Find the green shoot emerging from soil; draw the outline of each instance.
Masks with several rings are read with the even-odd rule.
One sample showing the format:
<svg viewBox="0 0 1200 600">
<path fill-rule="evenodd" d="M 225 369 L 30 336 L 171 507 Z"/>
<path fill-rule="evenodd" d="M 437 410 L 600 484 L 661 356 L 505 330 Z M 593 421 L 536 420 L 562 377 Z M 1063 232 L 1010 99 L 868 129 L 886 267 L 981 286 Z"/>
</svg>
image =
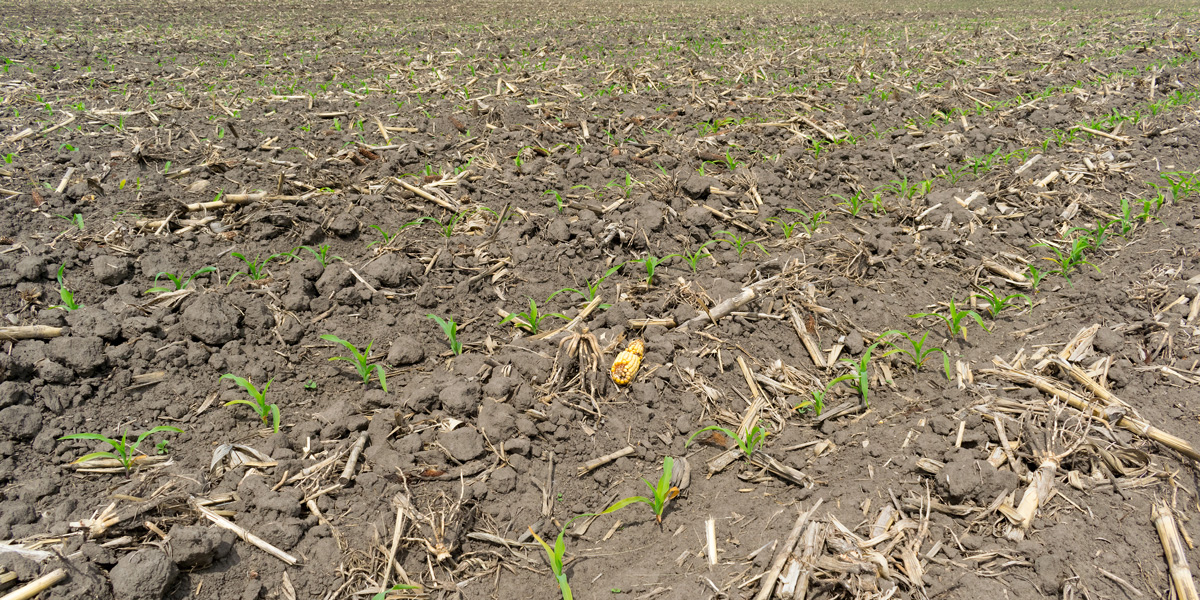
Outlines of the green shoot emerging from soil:
<svg viewBox="0 0 1200 600">
<path fill-rule="evenodd" d="M 247 276 L 250 280 L 259 281 L 265 279 L 270 276 L 267 265 L 271 260 L 277 258 L 278 254 L 272 255 L 263 260 L 260 255 L 251 259 L 241 253 L 233 252 L 231 256 L 243 262 L 246 270 L 234 272 L 227 281 L 227 285 L 231 283 L 237 277 L 243 275 Z"/>
<path fill-rule="evenodd" d="M 693 251 L 683 251 L 680 255 L 685 261 L 694 273 L 698 273 L 698 262 L 705 258 L 710 258 L 711 254 L 704 251 L 705 247 L 715 242 L 711 240 L 700 245 L 700 247 Z"/>
<path fill-rule="evenodd" d="M 959 310 L 955 302 L 952 298 L 949 303 L 948 314 L 944 315 L 936 312 L 930 313 L 919 313 L 907 316 L 911 318 L 935 317 L 946 323 L 952 337 L 960 335 L 966 340 L 966 325 L 964 321 L 966 317 L 971 317 L 985 332 L 989 331 L 979 314 L 971 310 Z"/>
<path fill-rule="evenodd" d="M 330 247 L 327 243 L 316 248 L 306 245 L 299 246 L 296 250 L 291 253 L 292 258 L 299 258 L 299 251 L 304 250 L 310 253 L 320 262 L 322 266 L 328 266 L 328 264 L 336 260 L 339 261 L 344 260 L 339 256 L 335 255 L 329 256 Z"/>
<path fill-rule="evenodd" d="M 648 255 L 643 259 L 628 261 L 642 263 L 645 267 L 647 276 L 645 281 L 647 286 L 653 285 L 654 276 L 657 268 L 671 258 L 680 256 L 678 254 L 669 254 L 660 258 L 652 255 Z"/>
<path fill-rule="evenodd" d="M 215 267 L 211 266 L 205 266 L 185 278 L 163 271 L 156 274 L 153 282 L 156 286 L 147 290 L 147 294 L 175 291 L 184 289 L 197 277 L 215 271 Z M 161 287 L 157 286 L 160 277 L 166 276 L 174 286 L 173 288 Z"/>
<path fill-rule="evenodd" d="M 83 306 L 77 303 L 74 298 L 74 292 L 68 289 L 64 281 L 65 264 L 60 266 L 57 272 L 57 281 L 59 288 L 59 293 L 62 304 L 49 306 L 52 309 L 61 309 L 67 311 L 71 311 L 79 309 Z"/>
<path fill-rule="evenodd" d="M 828 384 L 831 386 L 841 381 L 848 381 L 859 394 L 864 406 L 869 406 L 869 365 L 873 351 L 880 343 L 876 342 L 865 349 L 863 355 L 859 360 L 843 359 L 840 362 L 851 366 L 851 372 L 836 378 Z M 886 357 L 897 350 L 893 350 L 882 355 Z"/>
<path fill-rule="evenodd" d="M 724 234 L 725 238 L 714 238 L 715 241 L 728 243 L 737 253 L 740 258 L 746 249 L 752 246 L 757 247 L 759 251 L 766 255 L 770 255 L 761 244 L 755 241 L 746 239 L 728 230 L 721 230 L 714 233 L 718 235 Z"/>
<path fill-rule="evenodd" d="M 259 417 L 263 424 L 267 426 L 269 418 L 273 432 L 279 432 L 280 414 L 277 404 L 268 404 L 266 400 L 266 394 L 273 380 L 268 380 L 261 390 L 254 386 L 248 379 L 225 373 L 220 379 L 228 379 L 233 381 L 244 389 L 250 395 L 250 400 L 244 399 L 239 399 L 227 402 L 225 406 L 242 404 L 250 407 Z"/>
<path fill-rule="evenodd" d="M 529 297 L 529 308 L 526 312 L 520 313 L 510 313 L 501 320 L 499 324 L 502 325 L 511 322 L 517 327 L 525 329 L 532 334 L 536 334 L 540 331 L 541 324 L 544 320 L 550 317 L 557 317 L 566 320 L 568 319 L 560 313 L 545 313 L 539 312 L 535 301 Z"/>
<path fill-rule="evenodd" d="M 988 303 L 987 309 L 991 317 L 994 319 L 1004 310 L 1011 307 L 1019 307 L 1023 302 L 1028 309 L 1032 310 L 1032 302 L 1028 295 L 1016 293 L 1005 296 L 1001 296 L 991 289 L 980 287 L 982 294 L 974 294 L 973 297 L 981 299 Z"/>
<path fill-rule="evenodd" d="M 594 300 L 603 281 L 623 267 L 626 263 L 622 262 L 609 268 L 605 273 L 593 282 L 585 282 L 587 287 L 583 290 L 574 288 L 563 288 L 550 295 L 547 299 L 548 302 L 558 295 L 565 292 L 570 292 L 576 294 L 585 302 L 590 302 Z"/>
<path fill-rule="evenodd" d="M 452 319 L 444 319 L 439 316 L 432 314 L 427 314 L 427 318 L 433 319 L 441 328 L 448 339 L 450 347 L 455 355 L 462 355 L 462 343 L 457 339 L 458 324 Z"/>
<path fill-rule="evenodd" d="M 668 456 L 663 458 L 663 469 L 657 484 L 652 484 L 643 478 L 642 481 L 651 489 L 652 497 L 638 496 L 629 497 L 619 500 L 600 514 L 608 514 L 632 504 L 641 502 L 647 504 L 655 514 L 657 522 L 661 525 L 664 512 L 667 504 L 678 491 L 672 492 L 671 481 L 674 462 L 672 457 Z"/>
<path fill-rule="evenodd" d="M 919 371 L 934 353 L 940 353 L 943 358 L 945 376 L 950 380 L 950 364 L 948 356 L 943 349 L 927 345 L 928 332 L 923 332 L 919 339 L 905 332 L 897 330 L 891 330 L 884 333 L 880 338 L 881 339 L 893 334 L 901 336 L 907 341 L 907 345 L 903 346 L 893 340 L 887 342 L 893 349 L 882 355 L 885 357 L 895 353 L 902 353 L 913 359 L 915 371 Z"/>
<path fill-rule="evenodd" d="M 366 348 L 360 352 L 354 345 L 331 334 L 324 334 L 319 337 L 324 340 L 340 344 L 351 352 L 351 356 L 336 356 L 329 359 L 331 361 L 341 360 L 349 362 L 355 367 L 357 373 L 362 379 L 363 385 L 367 384 L 373 372 L 377 375 L 382 390 L 387 393 L 386 376 L 383 366 L 375 364 L 369 364 L 369 357 L 374 340 L 369 342 Z"/>
<path fill-rule="evenodd" d="M 418 585 L 395 584 L 391 587 L 377 593 L 372 596 L 371 600 L 387 600 L 389 593 L 395 591 L 418 590 L 423 588 Z"/>
<path fill-rule="evenodd" d="M 747 460 L 751 459 L 755 451 L 764 441 L 770 432 L 755 424 L 747 432 L 745 437 L 739 437 L 735 431 L 716 425 L 705 427 L 695 432 L 690 436 L 685 444 L 685 449 L 693 441 L 696 436 L 706 431 L 713 431 L 721 433 L 736 442 L 738 446 L 742 451 Z"/>
<path fill-rule="evenodd" d="M 565 543 L 564 538 L 566 530 L 572 522 L 580 517 L 594 516 L 590 514 L 582 514 L 569 519 L 560 530 L 553 547 L 548 544 L 530 527 L 529 531 L 543 548 L 549 560 L 551 569 L 560 589 L 563 600 L 573 600 L 573 595 L 564 568 Z"/>
<path fill-rule="evenodd" d="M 170 426 L 157 426 L 139 435 L 134 442 L 130 443 L 125 432 L 119 440 L 110 438 L 96 433 L 84 433 L 65 435 L 58 440 L 93 440 L 105 442 L 111 447 L 112 451 L 100 451 L 87 454 L 76 459 L 75 464 L 98 458 L 109 458 L 117 460 L 124 468 L 127 475 L 131 472 L 138 458 L 138 448 L 144 439 L 155 433 L 166 432 L 182 433 L 181 429 Z"/>
</svg>

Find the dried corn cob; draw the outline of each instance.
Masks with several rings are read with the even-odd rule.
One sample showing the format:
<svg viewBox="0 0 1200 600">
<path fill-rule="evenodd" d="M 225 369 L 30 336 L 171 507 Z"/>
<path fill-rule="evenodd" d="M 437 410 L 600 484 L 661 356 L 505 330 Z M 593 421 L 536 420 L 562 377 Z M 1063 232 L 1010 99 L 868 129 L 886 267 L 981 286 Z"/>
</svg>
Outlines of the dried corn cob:
<svg viewBox="0 0 1200 600">
<path fill-rule="evenodd" d="M 618 354 L 611 367 L 611 376 L 614 382 L 620 385 L 626 385 L 634 378 L 640 366 L 641 361 L 644 355 L 644 343 L 640 340 L 634 340 L 625 350 Z"/>
</svg>

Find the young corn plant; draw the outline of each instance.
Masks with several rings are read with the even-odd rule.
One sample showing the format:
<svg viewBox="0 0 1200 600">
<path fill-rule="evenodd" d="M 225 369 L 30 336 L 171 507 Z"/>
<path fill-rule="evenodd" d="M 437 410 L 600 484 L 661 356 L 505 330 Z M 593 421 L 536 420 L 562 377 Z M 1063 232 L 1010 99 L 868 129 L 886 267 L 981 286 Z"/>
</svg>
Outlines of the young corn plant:
<svg viewBox="0 0 1200 600">
<path fill-rule="evenodd" d="M 299 250 L 305 250 L 320 262 L 324 268 L 334 261 L 343 261 L 342 257 L 335 255 L 330 255 L 330 246 L 326 243 L 315 248 L 307 245 L 300 246 L 290 255 L 294 258 L 299 258 Z"/>
<path fill-rule="evenodd" d="M 657 268 L 671 258 L 681 256 L 678 254 L 669 254 L 660 258 L 652 255 L 648 255 L 643 259 L 628 261 L 633 262 L 642 263 L 645 267 L 647 276 L 645 281 L 647 286 L 653 285 L 654 276 Z"/>
<path fill-rule="evenodd" d="M 875 342 L 866 348 L 861 358 L 857 360 L 843 358 L 840 362 L 851 366 L 851 372 L 838 377 L 831 381 L 826 389 L 842 381 L 846 381 L 859 393 L 863 406 L 869 406 L 869 365 L 873 351 L 881 342 Z M 888 351 L 883 357 L 890 355 L 893 351 Z"/>
<path fill-rule="evenodd" d="M 58 440 L 94 440 L 106 443 L 111 447 L 111 451 L 103 451 L 93 452 L 80 457 L 72 462 L 75 464 L 98 458 L 108 458 L 117 460 L 124 468 L 127 476 L 131 473 L 139 457 L 138 450 L 141 443 L 149 436 L 157 433 L 166 432 L 184 433 L 180 428 L 169 426 L 158 426 L 140 434 L 133 443 L 128 441 L 128 435 L 125 431 L 119 440 L 111 438 L 95 433 L 86 433 L 72 434 L 61 436 Z M 140 456 L 147 456 L 143 452 Z"/>
<path fill-rule="evenodd" d="M 324 340 L 340 344 L 351 352 L 351 356 L 340 356 L 330 357 L 330 361 L 340 360 L 349 362 L 353 365 L 365 386 L 369 381 L 372 373 L 376 374 L 378 380 L 383 391 L 387 393 L 386 377 L 384 368 L 377 364 L 369 364 L 369 358 L 373 343 L 372 339 L 363 351 L 359 351 L 357 347 L 347 341 L 330 334 L 324 334 L 319 337 Z"/>
<path fill-rule="evenodd" d="M 208 273 L 216 271 L 216 268 L 212 266 L 206 266 L 196 271 L 189 276 L 185 278 L 163 271 L 156 274 L 153 282 L 156 286 L 146 290 L 145 294 L 152 294 L 165 292 L 178 291 L 186 288 L 195 278 Z M 157 286 L 159 280 L 163 276 L 168 278 L 174 287 L 170 288 L 163 286 Z"/>
<path fill-rule="evenodd" d="M 79 309 L 83 306 L 75 301 L 74 292 L 67 287 L 64 281 L 65 263 L 57 270 L 57 280 L 61 304 L 57 305 L 51 305 L 50 309 L 59 309 L 67 311 L 71 311 Z"/>
<path fill-rule="evenodd" d="M 583 302 L 590 302 L 595 299 L 601 284 L 610 276 L 622 268 L 625 264 L 625 261 L 611 267 L 601 276 L 593 282 L 589 282 L 585 281 L 586 287 L 582 289 L 570 288 L 563 288 L 555 292 L 548 297 L 547 302 L 551 301 L 556 296 L 565 292 L 570 292 L 579 296 Z"/>
<path fill-rule="evenodd" d="M 706 247 L 715 241 L 711 240 L 700 245 L 700 247 L 693 251 L 685 250 L 678 255 L 688 264 L 694 274 L 698 272 L 698 263 L 705 258 L 711 258 L 711 254 L 704 251 Z"/>
<path fill-rule="evenodd" d="M 456 355 L 462 355 L 462 345 L 457 336 L 458 324 L 452 319 L 444 319 L 439 316 L 431 314 L 427 314 L 427 318 L 433 319 L 441 328 L 448 339 L 451 350 Z"/>
<path fill-rule="evenodd" d="M 1074 239 L 1066 252 L 1057 247 L 1046 243 L 1035 244 L 1030 247 L 1046 247 L 1056 256 L 1052 257 L 1042 257 L 1056 265 L 1058 269 L 1051 271 L 1058 274 L 1070 283 L 1070 274 L 1079 266 L 1085 264 L 1093 267 L 1099 272 L 1100 268 L 1086 259 L 1086 252 L 1094 247 L 1096 240 L 1089 236 L 1084 235 Z"/>
<path fill-rule="evenodd" d="M 757 247 L 759 251 L 766 255 L 770 255 L 759 242 L 746 239 L 727 230 L 714 232 L 719 235 L 724 234 L 726 238 L 713 238 L 717 242 L 727 242 L 736 252 L 740 258 L 746 249 L 752 246 Z"/>
<path fill-rule="evenodd" d="M 972 297 L 981 299 L 988 303 L 986 308 L 993 319 L 997 318 L 1000 313 L 1005 310 L 1012 307 L 1020 307 L 1023 302 L 1027 310 L 1032 310 L 1032 302 L 1028 295 L 1017 293 L 1002 296 L 993 290 L 980 286 L 981 294 L 973 294 Z"/>
<path fill-rule="evenodd" d="M 982 317 L 974 311 L 970 310 L 960 310 L 957 306 L 955 300 L 951 298 L 947 314 L 942 314 L 937 312 L 925 313 L 920 313 L 908 315 L 911 318 L 935 317 L 943 321 L 947 326 L 952 337 L 962 335 L 963 339 L 967 340 L 965 319 L 968 317 L 972 318 L 985 332 L 990 332 L 984 323 Z"/>
<path fill-rule="evenodd" d="M 564 568 L 565 544 L 565 532 L 573 521 L 582 517 L 595 516 L 591 514 L 582 514 L 569 519 L 561 528 L 553 546 L 548 545 L 530 526 L 529 531 L 543 548 L 548 558 L 553 575 L 560 588 L 563 600 L 573 600 L 573 595 Z"/>
<path fill-rule="evenodd" d="M 685 443 L 685 449 L 693 441 L 696 436 L 706 431 L 714 431 L 722 434 L 735 441 L 743 453 L 747 460 L 751 459 L 755 451 L 765 440 L 770 433 L 756 424 L 749 429 L 744 437 L 739 437 L 737 433 L 727 428 L 715 425 L 706 427 L 699 430 L 692 434 Z"/>
<path fill-rule="evenodd" d="M 671 486 L 672 473 L 674 464 L 673 457 L 667 456 L 663 458 L 663 469 L 657 484 L 652 484 L 642 477 L 643 482 L 651 491 L 651 496 L 633 496 L 619 500 L 599 514 L 608 514 L 635 503 L 644 503 L 648 505 L 656 517 L 657 522 L 661 525 L 664 512 L 668 502 L 678 495 L 679 490 Z"/>
<path fill-rule="evenodd" d="M 896 353 L 901 353 L 910 357 L 913 361 L 915 370 L 919 371 L 934 353 L 940 353 L 943 358 L 943 364 L 946 377 L 950 380 L 950 362 L 947 353 L 942 349 L 927 344 L 928 332 L 923 332 L 919 339 L 912 335 L 898 330 L 889 330 L 879 337 L 882 339 L 894 334 L 901 336 L 908 342 L 906 347 L 893 340 L 887 342 L 893 349 L 885 353 L 883 357 Z"/>
<path fill-rule="evenodd" d="M 825 400 L 829 390 L 829 386 L 810 391 L 812 398 L 802 402 L 793 407 L 793 410 L 801 411 L 812 410 L 815 416 L 820 416 L 825 407 Z M 829 385 L 838 382 L 836 380 Z"/>
<path fill-rule="evenodd" d="M 259 281 L 270 277 L 270 273 L 267 266 L 270 261 L 279 257 L 279 254 L 270 255 L 266 259 L 262 259 L 260 254 L 253 259 L 249 258 L 242 253 L 232 252 L 231 256 L 243 262 L 246 270 L 234 272 L 227 281 L 227 285 L 232 283 L 235 278 L 243 275 L 254 281 Z"/>
<path fill-rule="evenodd" d="M 511 322 L 517 327 L 525 329 L 531 334 L 537 334 L 541 327 L 542 322 L 551 317 L 556 317 L 566 320 L 570 320 L 561 313 L 544 313 L 539 311 L 535 301 L 529 297 L 529 310 L 522 313 L 510 313 L 501 320 L 499 324 L 502 325 Z"/>
<path fill-rule="evenodd" d="M 796 222 L 795 224 L 803 228 L 806 234 L 810 237 L 818 230 L 820 226 L 830 222 L 826 220 L 827 214 L 823 211 L 817 211 L 809 213 L 801 209 L 792 208 L 788 208 L 787 211 L 800 215 L 803 219 Z"/>
<path fill-rule="evenodd" d="M 264 425 L 271 424 L 273 432 L 279 432 L 280 414 L 278 405 L 266 402 L 266 394 L 273 380 L 269 380 L 260 390 L 247 379 L 231 374 L 221 375 L 222 380 L 228 379 L 233 381 L 244 389 L 251 399 L 238 399 L 227 402 L 224 406 L 229 406 L 242 404 L 250 407 L 257 414 Z"/>
<path fill-rule="evenodd" d="M 832 196 L 843 201 L 836 205 L 844 208 L 851 216 L 857 217 L 861 211 L 862 207 L 866 204 L 866 198 L 864 193 L 860 191 L 853 194 L 849 197 L 843 196 L 839 194 L 832 194 Z"/>
<path fill-rule="evenodd" d="M 1028 265 L 1027 268 L 1028 277 L 1031 285 L 1031 287 L 1035 294 L 1037 293 L 1041 284 L 1052 272 L 1047 271 L 1043 271 L 1032 265 Z"/>
</svg>

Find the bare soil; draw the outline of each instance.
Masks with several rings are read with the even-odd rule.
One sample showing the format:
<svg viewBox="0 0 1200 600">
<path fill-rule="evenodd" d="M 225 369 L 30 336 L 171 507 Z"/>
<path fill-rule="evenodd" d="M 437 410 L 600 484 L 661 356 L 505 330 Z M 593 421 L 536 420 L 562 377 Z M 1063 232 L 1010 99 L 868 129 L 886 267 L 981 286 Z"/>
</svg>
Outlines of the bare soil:
<svg viewBox="0 0 1200 600">
<path fill-rule="evenodd" d="M 551 542 L 568 519 L 650 490 L 668 456 L 688 463 L 691 479 L 658 519 L 641 503 L 568 527 L 566 574 L 577 598 L 753 598 L 774 579 L 777 556 L 808 598 L 1176 598 L 1151 511 L 1158 502 L 1170 507 L 1194 566 L 1190 520 L 1200 514 L 1190 445 L 1198 439 L 1200 288 L 1200 47 L 1195 11 L 1038 8 L 995 12 L 851 7 L 829 14 L 798 6 L 657 5 L 385 5 L 354 1 L 337 3 L 123 2 L 92 9 L 68 2 L 17 2 L 0 17 L 0 196 L 0 311 L 14 328 L 0 332 L 0 541 L 0 592 L 61 568 L 66 575 L 41 598 L 364 598 L 395 582 L 419 586 L 390 597 L 559 598 L 559 588 L 531 531 Z M 132 436 L 160 425 L 183 430 L 147 437 L 132 473 L 76 460 L 104 444 L 59 439 L 79 432 Z M 711 466 L 732 440 L 697 430 L 745 424 L 770 432 L 751 458 Z M 278 433 L 238 400 L 249 398 L 225 373 L 262 385 L 282 416 Z M 627 387 L 610 380 L 612 360 L 635 339 L 646 344 L 640 370 Z M 327 333 L 361 347 L 387 376 L 364 381 Z M 865 397 L 845 381 L 831 386 L 820 416 L 804 403 L 865 358 Z M 212 525 L 201 504 L 295 560 L 289 562 Z M 1053 489 L 1024 525 L 1017 510 L 1040 471 Z M 893 346 L 907 346 L 896 329 L 939 349 L 921 368 Z M 818 503 L 792 556 L 785 543 L 800 515 Z M 460 356 L 429 314 L 457 321 Z M 966 308 L 965 335 L 926 313 L 946 314 Z M 994 317 L 981 294 L 1021 295 Z M 1174 447 L 1150 440 L 1143 423 L 1180 437 Z M 531 299 L 545 316 L 536 333 L 524 324 Z M 585 462 L 629 447 L 624 456 L 585 472 Z M 208 267 L 177 292 L 163 272 L 186 278 Z M 713 519 L 714 564 L 709 563 L 705 521 Z M 717 307 L 740 294 L 750 299 L 729 312 Z M 1074 393 L 1074 409 L 1045 386 Z"/>
</svg>

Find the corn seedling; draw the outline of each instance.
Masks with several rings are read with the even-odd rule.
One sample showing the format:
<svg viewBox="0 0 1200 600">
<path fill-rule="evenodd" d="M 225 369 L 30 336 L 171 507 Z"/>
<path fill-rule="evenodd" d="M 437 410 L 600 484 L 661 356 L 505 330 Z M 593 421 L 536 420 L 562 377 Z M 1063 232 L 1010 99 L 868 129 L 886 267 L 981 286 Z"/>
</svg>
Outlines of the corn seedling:
<svg viewBox="0 0 1200 600">
<path fill-rule="evenodd" d="M 648 254 L 644 259 L 628 261 L 642 263 L 645 267 L 647 276 L 645 281 L 647 286 L 652 285 L 655 273 L 657 268 L 671 258 L 681 256 L 678 254 L 669 254 L 660 258 Z"/>
<path fill-rule="evenodd" d="M 257 414 L 264 425 L 268 425 L 268 418 L 274 432 L 279 432 L 280 416 L 279 407 L 275 404 L 267 404 L 266 395 L 273 380 L 269 380 L 260 390 L 247 379 L 231 374 L 224 374 L 220 379 L 228 379 L 233 381 L 248 393 L 250 400 L 244 399 L 239 399 L 226 402 L 225 406 L 242 404 L 250 407 Z"/>
<path fill-rule="evenodd" d="M 711 240 L 700 245 L 700 247 L 693 251 L 685 251 L 679 254 L 688 265 L 694 273 L 698 273 L 698 262 L 705 258 L 710 258 L 711 254 L 704 251 L 705 247 L 714 242 Z"/>
<path fill-rule="evenodd" d="M 460 221 L 470 214 L 468 211 L 464 211 L 451 215 L 447 221 L 443 221 L 433 217 L 424 217 L 424 219 L 432 223 L 436 224 L 439 230 L 439 234 L 443 237 L 448 238 L 452 237 L 454 233 L 454 229 Z"/>
<path fill-rule="evenodd" d="M 773 217 L 766 220 L 767 223 L 772 223 L 778 225 L 782 231 L 786 239 L 790 239 L 797 224 L 795 221 L 791 222 L 787 222 L 775 217 Z"/>
<path fill-rule="evenodd" d="M 79 309 L 83 306 L 77 303 L 74 298 L 74 292 L 67 287 L 64 281 L 65 263 L 57 270 L 57 281 L 59 288 L 59 293 L 62 304 L 49 306 L 52 309 L 61 309 L 67 311 L 71 311 Z"/>
<path fill-rule="evenodd" d="M 254 281 L 259 281 L 265 279 L 271 275 L 266 266 L 270 261 L 280 256 L 279 254 L 275 254 L 263 259 L 259 256 L 251 259 L 241 253 L 233 252 L 231 256 L 243 262 L 246 270 L 234 272 L 227 281 L 227 285 L 231 283 L 237 277 L 243 275 Z"/>
<path fill-rule="evenodd" d="M 563 288 L 553 293 L 547 298 L 547 302 L 551 301 L 555 296 L 565 292 L 570 292 L 576 294 L 585 302 L 591 302 L 596 296 L 600 286 L 606 279 L 625 265 L 625 261 L 609 268 L 604 274 L 592 282 L 585 281 L 586 286 L 584 289 L 568 288 Z"/>
<path fill-rule="evenodd" d="M 58 215 L 54 215 L 57 217 L 66 220 L 80 231 L 84 231 L 85 227 L 83 216 L 78 213 L 74 213 L 70 216 Z"/>
<path fill-rule="evenodd" d="M 422 587 L 418 585 L 396 584 L 391 587 L 377 593 L 372 596 L 371 600 L 387 600 L 390 592 L 422 589 Z"/>
<path fill-rule="evenodd" d="M 793 409 L 799 411 L 812 410 L 815 416 L 820 416 L 824 409 L 825 405 L 825 400 L 829 389 L 828 385 L 827 387 L 810 391 L 812 398 L 796 405 Z M 837 383 L 836 379 L 833 383 Z"/>
<path fill-rule="evenodd" d="M 1026 305 L 1026 309 L 1032 310 L 1032 302 L 1028 295 L 1016 293 L 1005 296 L 1001 296 L 991 289 L 980 287 L 982 293 L 978 294 L 973 294 L 972 297 L 983 299 L 987 304 L 987 309 L 991 317 L 994 319 L 1004 310 L 1011 307 L 1019 306 L 1022 300 Z"/>
<path fill-rule="evenodd" d="M 848 381 L 859 394 L 864 406 L 869 406 L 869 365 L 873 351 L 881 342 L 875 342 L 866 348 L 861 358 L 857 360 L 843 359 L 840 362 L 851 366 L 851 372 L 834 379 L 827 387 L 831 387 L 840 381 Z M 885 353 L 884 358 L 897 350 L 893 350 Z"/>
<path fill-rule="evenodd" d="M 329 359 L 331 361 L 343 360 L 351 363 L 362 380 L 364 385 L 368 383 L 372 373 L 376 374 L 383 391 L 387 392 L 385 369 L 379 365 L 369 363 L 370 352 L 373 345 L 373 340 L 369 342 L 365 349 L 360 352 L 354 345 L 331 334 L 324 334 L 319 337 L 324 340 L 340 344 L 351 352 L 351 356 L 336 356 Z"/>
<path fill-rule="evenodd" d="M 545 191 L 545 195 L 552 195 L 555 201 L 557 207 L 557 211 L 561 214 L 564 210 L 566 204 L 562 196 L 558 191 L 552 190 Z"/>
<path fill-rule="evenodd" d="M 864 193 L 860 191 L 848 197 L 837 194 L 831 195 L 842 200 L 837 206 L 846 207 L 843 209 L 852 216 L 858 216 L 866 200 Z"/>
<path fill-rule="evenodd" d="M 1043 271 L 1030 264 L 1027 268 L 1028 277 L 1032 288 L 1035 294 L 1038 292 L 1040 285 L 1045 278 L 1049 276 L 1050 272 L 1048 271 Z"/>
<path fill-rule="evenodd" d="M 334 255 L 330 256 L 330 247 L 327 243 L 316 248 L 307 245 L 303 245 L 297 248 L 291 255 L 294 258 L 298 258 L 299 250 L 304 250 L 308 252 L 321 263 L 323 268 L 335 260 L 340 261 L 344 260 L 340 256 Z"/>
<path fill-rule="evenodd" d="M 950 380 L 950 362 L 947 353 L 941 348 L 927 346 L 928 332 L 923 332 L 919 340 L 905 332 L 897 330 L 890 330 L 879 337 L 882 339 L 892 334 L 896 334 L 903 337 L 907 342 L 907 348 L 894 341 L 887 342 L 893 349 L 885 353 L 883 358 L 895 353 L 901 353 L 910 357 L 914 361 L 914 370 L 919 371 L 934 353 L 939 353 L 943 356 L 944 370 L 946 377 Z"/>
<path fill-rule="evenodd" d="M 668 502 L 679 494 L 679 489 L 671 487 L 671 481 L 674 462 L 672 457 L 667 456 L 663 458 L 662 473 L 656 485 L 642 478 L 642 482 L 651 490 L 651 496 L 634 496 L 621 499 L 599 514 L 608 514 L 635 503 L 645 503 L 650 507 L 656 517 L 657 522 L 661 525 L 664 511 Z"/>
<path fill-rule="evenodd" d="M 215 271 L 215 267 L 211 266 L 206 266 L 196 271 L 186 278 L 181 277 L 165 271 L 157 273 L 153 282 L 156 286 L 151 288 L 146 291 L 147 294 L 175 291 L 184 289 L 197 277 Z M 157 286 L 160 277 L 166 276 L 174 286 L 173 288 L 163 287 Z"/>
<path fill-rule="evenodd" d="M 564 568 L 565 543 L 564 538 L 567 529 L 577 518 L 595 516 L 591 514 L 582 514 L 569 519 L 561 528 L 553 547 L 548 544 L 530 527 L 529 531 L 543 548 L 548 558 L 552 572 L 560 588 L 563 600 L 573 600 L 573 595 Z"/>
<path fill-rule="evenodd" d="M 692 442 L 697 435 L 706 431 L 714 431 L 719 432 L 736 442 L 738 446 L 748 460 L 752 457 L 755 450 L 759 447 L 769 434 L 767 430 L 760 428 L 758 424 L 754 424 L 747 432 L 745 437 L 739 437 L 736 432 L 720 426 L 715 425 L 706 427 L 699 430 L 692 434 L 685 443 L 685 449 Z"/>
<path fill-rule="evenodd" d="M 539 312 L 535 301 L 529 297 L 529 310 L 523 313 L 510 313 L 501 320 L 499 324 L 503 325 L 509 322 L 513 322 L 516 327 L 520 327 L 527 330 L 530 334 L 537 334 L 543 321 L 550 317 L 557 317 L 565 320 L 569 320 L 565 316 L 560 313 L 545 313 Z"/>
<path fill-rule="evenodd" d="M 1141 215 L 1136 216 L 1132 214 L 1131 206 L 1128 198 L 1121 197 L 1121 214 L 1117 215 L 1107 215 L 1112 219 L 1109 223 L 1110 227 L 1114 225 L 1118 227 L 1119 231 L 1116 235 L 1124 237 L 1136 226 L 1135 220 L 1141 217 Z"/>
<path fill-rule="evenodd" d="M 441 328 L 448 339 L 451 349 L 455 355 L 462 355 L 462 345 L 457 336 L 458 324 L 452 319 L 444 319 L 436 315 L 431 314 L 427 314 L 427 318 L 433 319 Z"/>
<path fill-rule="evenodd" d="M 1055 257 L 1042 257 L 1058 266 L 1055 271 L 1070 283 L 1070 275 L 1079 265 L 1084 264 L 1091 266 L 1099 272 L 1099 268 L 1086 259 L 1085 252 L 1093 248 L 1095 244 L 1095 240 L 1089 236 L 1081 236 L 1074 239 L 1066 253 L 1057 247 L 1046 243 L 1035 244 L 1030 247 L 1046 247 L 1053 253 Z"/>
<path fill-rule="evenodd" d="M 816 211 L 811 214 L 801 209 L 789 208 L 786 211 L 798 214 L 804 219 L 796 222 L 796 225 L 801 226 L 810 237 L 817 231 L 820 226 L 829 223 L 826 219 L 827 215 L 824 211 Z"/>
<path fill-rule="evenodd" d="M 108 443 L 112 451 L 103 451 L 93 452 L 80 457 L 72 462 L 76 464 L 98 458 L 108 458 L 117 460 L 124 468 L 127 475 L 131 472 L 138 458 L 138 449 L 141 443 L 152 434 L 163 432 L 183 433 L 181 429 L 170 426 L 157 426 L 141 434 L 132 442 L 128 441 L 127 432 L 123 433 L 119 440 L 110 438 L 96 433 L 86 433 L 72 434 L 61 436 L 58 440 L 93 440 Z"/>
<path fill-rule="evenodd" d="M 966 340 L 966 327 L 964 321 L 966 317 L 971 317 L 985 332 L 989 332 L 982 319 L 979 314 L 971 310 L 960 310 L 952 298 L 949 303 L 948 314 L 944 315 L 938 312 L 913 314 L 908 316 L 912 318 L 936 317 L 946 323 L 952 337 L 961 334 Z"/>
<path fill-rule="evenodd" d="M 751 246 L 756 246 L 764 255 L 770 255 L 761 244 L 755 241 L 746 239 L 727 230 L 722 230 L 715 232 L 717 235 L 724 234 L 726 238 L 714 238 L 714 241 L 721 242 L 725 242 L 735 249 L 739 258 L 747 248 Z"/>
</svg>

